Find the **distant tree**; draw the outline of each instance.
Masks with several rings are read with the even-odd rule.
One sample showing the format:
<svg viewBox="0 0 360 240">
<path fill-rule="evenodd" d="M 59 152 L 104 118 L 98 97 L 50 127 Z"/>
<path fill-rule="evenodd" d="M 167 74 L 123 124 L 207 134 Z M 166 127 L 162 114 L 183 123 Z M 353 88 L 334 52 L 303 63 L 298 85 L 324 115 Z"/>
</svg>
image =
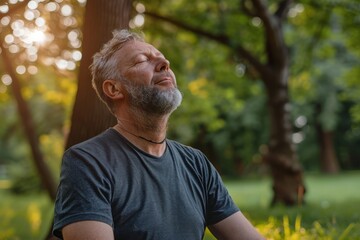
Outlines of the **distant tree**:
<svg viewBox="0 0 360 240">
<path fill-rule="evenodd" d="M 8 126 L 3 126 L 6 130 L 5 145 L 10 159 L 19 161 L 18 167 L 22 169 L 31 153 L 35 168 L 38 172 L 41 182 L 51 199 L 55 199 L 56 191 L 56 181 L 50 168 L 58 163 L 57 158 L 52 155 L 45 155 L 47 146 L 43 145 L 41 140 L 56 132 L 60 136 L 63 129 L 66 105 L 70 102 L 69 91 L 65 93 L 63 86 L 69 90 L 72 86 L 70 82 L 76 68 L 76 63 L 79 59 L 80 34 L 78 29 L 81 24 L 79 17 L 83 13 L 80 1 L 66 1 L 56 2 L 23 0 L 25 1 L 2 1 L 0 17 L 1 32 L 0 36 L 1 48 L 0 71 L 2 71 L 0 86 L 2 96 L 10 96 L 17 105 L 19 116 L 19 121 L 12 120 L 11 115 L 3 115 L 8 121 Z M 0 102 L 5 112 L 11 112 L 12 104 L 8 104 L 11 100 L 7 102 Z M 38 176 L 30 173 L 33 169 L 26 169 L 21 175 Z M 30 152 L 20 150 L 25 143 L 29 145 Z M 17 136 L 18 129 L 24 129 L 25 137 Z M 15 142 L 16 149 L 11 146 L 11 142 Z M 13 160 L 6 163 L 13 164 Z M 50 153 L 56 155 L 55 151 Z"/>
<path fill-rule="evenodd" d="M 337 96 L 339 88 L 335 81 L 340 77 L 343 65 L 339 63 L 340 59 L 333 54 L 338 51 L 333 43 L 335 37 L 328 33 L 333 32 L 334 28 L 332 21 L 332 10 L 325 3 L 313 2 L 302 7 L 307 9 L 309 17 L 295 24 L 294 28 L 299 27 L 300 24 L 307 25 L 312 25 L 300 36 L 292 43 L 291 50 L 296 57 L 297 61 L 293 61 L 295 71 L 293 71 L 294 79 L 299 78 L 309 72 L 307 80 L 311 87 L 308 91 L 301 93 L 296 93 L 296 89 L 292 93 L 296 99 L 297 95 L 303 95 L 302 98 L 307 99 L 306 103 L 311 106 L 312 110 L 309 119 L 316 135 L 316 142 L 319 154 L 317 162 L 313 161 L 319 166 L 321 171 L 325 173 L 336 173 L 340 170 L 334 146 L 334 132 L 338 118 L 339 102 Z M 322 8 L 322 12 L 316 10 Z M 336 65 L 339 65 L 336 70 Z"/>
<path fill-rule="evenodd" d="M 51 171 L 44 160 L 44 156 L 41 150 L 39 142 L 39 137 L 37 131 L 37 127 L 34 122 L 32 113 L 23 95 L 22 90 L 21 80 L 18 76 L 15 70 L 15 67 L 9 54 L 7 46 L 4 41 L 2 36 L 0 39 L 0 46 L 3 46 L 1 53 L 1 55 L 6 73 L 10 76 L 12 83 L 11 81 L 12 94 L 17 105 L 20 121 L 24 131 L 25 136 L 29 144 L 34 164 L 38 172 L 43 186 L 51 199 L 54 200 L 56 195 L 56 184 Z M 30 1 L 25 1 L 21 3 L 13 6 L 6 14 L 0 14 L 0 18 L 11 16 L 16 14 L 16 12 L 20 10 L 24 11 L 26 4 Z"/>
<path fill-rule="evenodd" d="M 300 18 L 294 18 L 292 27 L 295 31 L 288 36 L 290 40 L 290 50 L 293 56 L 292 66 L 293 86 L 291 91 L 294 101 L 301 102 L 302 108 L 312 109 L 305 114 L 300 112 L 298 116 L 306 117 L 309 121 L 306 132 L 310 127 L 316 136 L 317 155 L 313 155 L 309 160 L 313 166 L 325 173 L 337 173 L 340 169 L 341 161 L 347 161 L 344 157 L 344 147 L 340 147 L 347 137 L 345 132 L 336 133 L 344 120 L 343 108 L 345 104 L 344 100 L 347 99 L 352 101 L 358 99 L 352 92 L 356 92 L 359 88 L 347 86 L 347 82 L 358 82 L 357 77 L 348 74 L 351 70 L 358 69 L 359 63 L 359 47 L 355 45 L 353 41 L 360 32 L 355 23 L 359 22 L 357 10 L 359 3 L 352 0 L 338 1 L 311 1 L 303 0 L 299 6 L 306 13 L 306 17 Z M 315 144 L 305 137 L 304 142 L 308 147 L 301 150 L 301 154 L 310 149 Z M 343 139 L 336 139 L 339 135 Z M 319 161 L 314 161 L 315 157 Z"/>
</svg>

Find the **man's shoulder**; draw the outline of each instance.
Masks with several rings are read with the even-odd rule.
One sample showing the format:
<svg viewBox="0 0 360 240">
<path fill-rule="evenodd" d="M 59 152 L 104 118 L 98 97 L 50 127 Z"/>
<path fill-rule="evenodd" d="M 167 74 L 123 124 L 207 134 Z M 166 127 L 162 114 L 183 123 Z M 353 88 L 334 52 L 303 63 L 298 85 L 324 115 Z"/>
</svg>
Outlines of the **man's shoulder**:
<svg viewBox="0 0 360 240">
<path fill-rule="evenodd" d="M 118 136 L 114 129 L 108 129 L 103 132 L 91 138 L 80 143 L 74 145 L 69 148 L 65 151 L 63 155 L 62 162 L 66 165 L 90 165 L 95 166 L 104 165 L 113 164 L 114 160 L 118 153 L 124 150 L 123 145 L 122 138 Z M 117 149 L 116 153 L 114 153 L 114 149 Z"/>
<path fill-rule="evenodd" d="M 179 155 L 183 158 L 188 159 L 199 161 L 201 161 L 202 162 L 207 160 L 206 156 L 198 149 L 195 148 L 178 142 L 173 140 L 169 140 L 168 143 L 172 154 Z"/>
<path fill-rule="evenodd" d="M 116 137 L 115 133 L 114 135 L 114 130 L 110 129 L 107 129 L 99 134 L 84 141 L 74 145 L 70 147 L 67 151 L 76 151 L 95 152 L 102 151 L 106 150 L 111 147 L 111 144 L 113 144 Z"/>
<path fill-rule="evenodd" d="M 180 151 L 193 154 L 196 153 L 196 154 L 200 153 L 200 150 L 197 149 L 190 146 L 186 145 L 174 140 L 168 140 L 167 142 L 171 148 L 173 148 L 179 151 Z"/>
</svg>

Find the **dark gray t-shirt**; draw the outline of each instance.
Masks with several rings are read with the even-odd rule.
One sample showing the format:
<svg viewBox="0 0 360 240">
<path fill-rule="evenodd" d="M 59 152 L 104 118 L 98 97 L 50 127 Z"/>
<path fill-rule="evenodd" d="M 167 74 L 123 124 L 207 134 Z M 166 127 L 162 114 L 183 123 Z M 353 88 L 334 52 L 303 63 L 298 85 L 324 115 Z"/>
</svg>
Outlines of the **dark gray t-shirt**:
<svg viewBox="0 0 360 240">
<path fill-rule="evenodd" d="M 114 230 L 115 239 L 174 240 L 202 240 L 206 225 L 214 224 L 233 214 L 239 210 L 230 197 L 215 169 L 203 154 L 197 150 L 170 140 L 166 141 L 167 147 L 162 157 L 155 157 L 142 151 L 129 142 L 113 129 L 109 129 L 101 134 L 89 140 L 74 146 L 65 152 L 62 164 L 61 176 L 55 206 L 54 231 L 55 236 L 61 237 L 61 229 L 66 225 L 77 221 L 92 220 L 104 222 L 112 226 Z"/>
</svg>

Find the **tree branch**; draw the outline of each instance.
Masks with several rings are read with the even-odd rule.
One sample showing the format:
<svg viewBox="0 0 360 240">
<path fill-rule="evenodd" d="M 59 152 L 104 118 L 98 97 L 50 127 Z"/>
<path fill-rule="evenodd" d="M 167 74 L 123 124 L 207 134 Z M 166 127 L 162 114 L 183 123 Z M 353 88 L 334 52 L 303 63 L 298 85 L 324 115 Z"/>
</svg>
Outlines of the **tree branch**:
<svg viewBox="0 0 360 240">
<path fill-rule="evenodd" d="M 145 14 L 146 15 L 151 17 L 171 24 L 196 34 L 210 39 L 227 46 L 231 45 L 230 39 L 227 36 L 223 34 L 214 34 L 203 30 L 199 28 L 194 27 L 184 23 L 184 22 L 165 16 L 160 15 L 154 12 L 146 11 Z"/>
<path fill-rule="evenodd" d="M 249 5 L 248 7 L 246 3 L 248 2 L 245 0 L 240 0 L 240 10 L 248 16 L 252 18 L 255 17 L 257 17 L 257 15 L 253 12 L 251 8 L 249 8 Z"/>
<path fill-rule="evenodd" d="M 263 0 L 251 0 L 255 9 L 257 10 L 258 16 L 262 21 L 264 25 L 266 34 L 266 37 L 270 44 L 271 48 L 275 49 L 279 49 L 279 41 L 277 32 L 279 31 L 279 27 L 278 20 L 272 16 L 270 12 L 268 11 L 267 6 L 264 5 Z"/>
<path fill-rule="evenodd" d="M 239 44 L 234 45 L 233 41 L 225 34 L 214 34 L 197 27 L 191 26 L 181 21 L 165 16 L 160 15 L 154 12 L 146 11 L 145 15 L 149 16 L 155 19 L 161 20 L 183 29 L 191 32 L 200 36 L 205 37 L 209 39 L 217 42 L 230 48 L 235 50 L 235 54 L 241 57 L 247 61 L 255 68 L 260 72 L 264 71 L 266 70 L 265 66 L 248 51 Z"/>
<path fill-rule="evenodd" d="M 275 13 L 274 15 L 278 17 L 280 20 L 280 21 L 285 19 L 289 10 L 291 3 L 292 5 L 293 0 L 284 0 L 279 3 L 278 8 Z"/>
<path fill-rule="evenodd" d="M 281 19 L 273 15 L 268 11 L 268 7 L 265 5 L 263 0 L 251 0 L 255 9 L 258 13 L 258 17 L 262 20 L 264 25 L 265 31 L 266 47 L 268 59 L 268 64 L 272 66 L 280 67 L 280 68 L 287 64 L 287 57 L 286 48 L 284 43 L 282 31 L 281 26 Z M 290 2 L 292 0 L 285 0 L 286 2 Z M 280 7 L 281 9 L 285 6 L 281 6 L 283 7 Z"/>
</svg>

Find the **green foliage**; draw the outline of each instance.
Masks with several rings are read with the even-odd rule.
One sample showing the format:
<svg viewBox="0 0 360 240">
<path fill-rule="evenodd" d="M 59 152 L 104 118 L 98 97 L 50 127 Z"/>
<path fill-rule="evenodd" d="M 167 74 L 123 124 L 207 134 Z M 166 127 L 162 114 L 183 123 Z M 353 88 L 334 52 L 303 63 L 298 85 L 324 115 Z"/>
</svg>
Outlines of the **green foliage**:
<svg viewBox="0 0 360 240">
<path fill-rule="evenodd" d="M 20 194 L 39 193 L 42 189 L 41 184 L 38 176 L 35 170 L 30 167 L 29 166 L 26 170 L 22 168 L 17 168 L 15 173 L 12 174 L 11 179 L 12 185 L 11 183 L 10 191 L 15 194 Z"/>
<path fill-rule="evenodd" d="M 144 31 L 148 40 L 164 52 L 177 76 L 178 84 L 184 96 L 183 104 L 172 116 L 169 129 L 169 137 L 200 148 L 205 151 L 213 150 L 209 155 L 222 172 L 230 175 L 242 172 L 248 173 L 254 170 L 261 158 L 259 151 L 268 138 L 268 126 L 266 106 L 266 93 L 256 74 L 243 59 L 235 57 L 234 50 L 165 22 L 154 19 L 145 15 Z M 325 0 L 317 1 L 301 0 L 291 6 L 288 20 L 283 26 L 290 55 L 290 77 L 289 86 L 291 94 L 293 122 L 300 117 L 306 117 L 306 125 L 299 127 L 294 123 L 294 132 L 304 135 L 304 140 L 296 145 L 301 160 L 306 170 L 318 170 L 318 151 L 315 124 L 319 122 L 325 129 L 335 131 L 335 145 L 342 168 L 360 168 L 357 160 L 360 154 L 357 146 L 360 142 L 360 98 L 360 73 L 359 62 L 360 48 L 358 42 L 360 36 L 358 2 L 354 0 L 335 1 Z M 45 10 L 47 2 L 39 2 L 37 11 L 47 24 L 47 36 L 53 40 L 37 46 L 37 58 L 33 61 L 28 59 L 26 47 L 19 38 L 4 46 L 19 45 L 19 51 L 11 54 L 14 66 L 37 67 L 36 76 L 26 72 L 19 75 L 23 87 L 22 91 L 30 107 L 35 120 L 36 128 L 46 159 L 57 177 L 64 139 L 69 128 L 72 105 L 76 90 L 76 70 L 58 68 L 59 60 L 73 61 L 72 53 L 80 48 L 83 5 L 74 0 L 56 2 L 57 10 L 52 12 Z M 215 34 L 228 34 L 231 38 L 232 43 L 241 43 L 264 62 L 263 26 L 259 19 L 249 17 L 242 11 L 238 0 L 224 1 L 156 0 L 144 3 L 148 11 L 153 11 L 193 27 L 198 30 L 205 30 Z M 20 165 L 30 161 L 30 153 L 18 118 L 16 105 L 11 94 L 11 87 L 0 81 L 0 113 L 1 117 L 0 136 L 0 164 L 15 163 Z M 1 37 L 14 33 L 10 23 L 21 19 L 26 27 L 35 27 L 35 20 L 25 20 L 21 9 L 10 17 L 10 22 L 2 27 Z M 66 4 L 73 6 L 73 15 L 66 17 L 61 15 L 59 9 Z M 268 1 L 270 11 L 274 11 L 274 6 L 279 1 Z M 2 62 L 0 60 L 0 70 L 4 73 Z M 242 170 L 235 170 L 237 163 Z M 322 110 L 316 109 L 319 104 Z"/>
<path fill-rule="evenodd" d="M 1 32 L 0 36 L 3 50 L 8 52 L 9 59 L 0 58 L 0 113 L 1 117 L 0 136 L 0 164 L 5 164 L 11 167 L 18 168 L 15 174 L 10 173 L 10 177 L 18 180 L 14 186 L 20 192 L 32 189 L 32 185 L 39 187 L 36 172 L 31 169 L 31 154 L 18 111 L 12 89 L 12 80 L 4 68 L 4 60 L 10 62 L 21 85 L 21 92 L 30 110 L 34 123 L 34 129 L 41 142 L 41 147 L 46 152 L 45 159 L 52 167 L 57 176 L 61 154 L 63 147 L 63 143 L 69 122 L 72 105 L 76 89 L 76 64 L 80 60 L 81 32 L 80 28 L 83 15 L 83 6 L 80 1 L 68 0 L 59 2 L 39 1 L 30 1 L 29 5 L 19 1 L 2 1 L 2 11 Z M 72 9 L 71 14 L 60 11 L 63 7 Z M 8 12 L 4 6 L 8 6 L 10 10 Z M 36 36 L 44 37 L 43 39 L 36 38 Z M 45 141 L 50 138 L 54 141 Z M 11 10 L 17 8 L 16 12 Z"/>
<path fill-rule="evenodd" d="M 259 159 L 259 149 L 266 141 L 268 133 L 268 123 L 266 119 L 266 94 L 259 83 L 248 81 L 256 78 L 256 73 L 241 59 L 235 58 L 234 49 L 223 47 L 197 33 L 203 30 L 215 34 L 227 34 L 233 43 L 240 43 L 264 62 L 263 25 L 258 19 L 247 16 L 237 1 L 216 1 L 210 0 L 198 2 L 184 0 L 182 1 L 156 1 L 145 4 L 146 9 L 191 27 L 194 33 L 175 26 L 168 22 L 154 19 L 145 15 L 145 24 L 143 29 L 169 58 L 178 77 L 178 82 L 184 93 L 184 103 L 171 119 L 170 136 L 203 149 L 215 149 L 210 157 L 224 173 L 230 173 L 234 168 L 234 162 L 240 160 L 249 170 L 254 162 Z M 355 128 L 359 113 L 357 105 L 359 84 L 358 79 L 358 46 L 350 35 L 357 36 L 360 30 L 352 23 L 360 21 L 355 11 L 360 5 L 355 1 L 311 1 L 303 0 L 293 4 L 288 15 L 288 21 L 284 23 L 283 28 L 290 55 L 290 78 L 289 85 L 291 96 L 295 133 L 303 138 L 296 142 L 300 159 L 307 169 L 318 169 L 317 160 L 319 156 L 318 142 L 315 125 L 320 124 L 325 131 L 339 131 L 343 115 L 342 107 L 345 100 L 355 102 L 351 109 L 353 125 Z M 305 117 L 306 121 L 305 125 L 298 127 L 295 121 L 300 117 Z M 269 11 L 274 11 L 277 1 L 268 1 Z M 202 91 L 191 91 L 191 86 L 196 86 Z M 342 167 L 348 159 L 340 158 Z M 340 156 L 344 156 L 345 148 L 342 148 Z M 227 98 L 229 91 L 235 97 Z M 202 147 L 195 144 L 201 141 Z M 252 89 L 259 89 L 256 94 Z M 176 42 L 172 37 L 177 35 Z M 341 143 L 341 138 L 335 140 Z M 238 103 L 242 107 L 235 107 Z"/>
<path fill-rule="evenodd" d="M 360 60 L 358 60 L 357 63 L 356 67 L 353 68 L 346 73 L 344 77 L 345 85 L 346 83 L 347 88 L 341 93 L 340 98 L 347 102 L 353 102 L 353 103 L 349 110 L 351 118 L 351 123 L 352 127 L 355 131 L 359 129 L 360 123 L 360 92 L 360 88 L 358 87 L 360 83 Z"/>
<path fill-rule="evenodd" d="M 170 61 L 177 78 L 178 85 L 184 96 L 184 100 L 181 107 L 174 112 L 170 120 L 169 131 L 169 137 L 199 148 L 207 152 L 208 157 L 220 167 L 223 173 L 234 174 L 234 159 L 238 159 L 244 165 L 251 163 L 258 152 L 258 146 L 265 142 L 267 131 L 264 127 L 267 123 L 265 118 L 258 117 L 264 115 L 266 99 L 264 97 L 263 87 L 260 82 L 250 82 L 244 74 L 246 70 L 246 65 L 238 59 L 235 59 L 230 49 L 205 39 L 196 37 L 192 34 L 185 31 L 180 31 L 167 25 L 151 24 L 152 28 L 144 29 L 147 39 L 158 47 Z M 178 41 L 172 41 L 175 33 Z M 216 151 L 208 152 L 208 148 L 212 148 Z M 150 17 L 148 21 L 153 21 Z"/>
<path fill-rule="evenodd" d="M 35 124 L 35 130 L 38 137 L 41 149 L 44 155 L 45 162 L 49 165 L 56 179 L 59 174 L 59 169 L 61 157 L 64 147 L 66 128 L 69 125 L 70 113 L 76 88 L 76 84 L 73 79 L 64 78 L 60 80 L 54 75 L 50 75 L 45 68 L 43 73 L 39 73 L 38 78 L 32 77 L 28 79 L 31 84 L 25 85 L 23 90 Z M 15 180 L 14 191 L 19 192 L 29 191 L 33 190 L 37 191 L 40 187 L 36 170 L 32 168 L 31 153 L 23 133 L 23 127 L 18 118 L 16 103 L 11 99 L 2 104 L 0 110 L 5 118 L 1 119 L 3 124 L 0 128 L 0 139 L 1 143 L 0 163 L 5 164 L 17 170 L 9 172 L 9 177 Z"/>
<path fill-rule="evenodd" d="M 304 136 L 304 140 L 297 145 L 300 159 L 306 169 L 319 169 L 313 160 L 319 157 L 319 150 L 317 146 L 318 137 L 316 133 L 317 123 L 326 131 L 335 132 L 335 148 L 341 167 L 348 169 L 351 166 L 357 166 L 356 161 L 351 160 L 355 154 L 347 146 L 351 143 L 346 140 L 348 135 L 352 135 L 353 144 L 359 141 L 351 132 L 356 131 L 356 119 L 357 114 L 356 107 L 359 100 L 359 76 L 358 72 L 359 66 L 359 56 L 358 47 L 353 46 L 352 35 L 358 34 L 359 30 L 349 23 L 357 22 L 358 16 L 353 10 L 359 8 L 359 3 L 355 1 L 301 1 L 296 5 L 301 6 L 302 12 L 294 17 L 290 18 L 286 30 L 287 41 L 290 47 L 291 59 L 291 69 L 292 73 L 289 84 L 293 101 L 293 118 L 305 117 L 307 121 L 305 126 L 299 128 L 295 126 L 295 130 Z"/>
<path fill-rule="evenodd" d="M 8 240 L 23 239 L 34 240 L 43 239 L 46 235 L 49 229 L 50 229 L 51 219 L 53 215 L 53 206 L 50 200 L 44 194 L 38 194 L 22 195 L 20 196 L 12 194 L 0 188 L 0 216 L 1 214 L 0 223 L 0 240 Z"/>
</svg>

